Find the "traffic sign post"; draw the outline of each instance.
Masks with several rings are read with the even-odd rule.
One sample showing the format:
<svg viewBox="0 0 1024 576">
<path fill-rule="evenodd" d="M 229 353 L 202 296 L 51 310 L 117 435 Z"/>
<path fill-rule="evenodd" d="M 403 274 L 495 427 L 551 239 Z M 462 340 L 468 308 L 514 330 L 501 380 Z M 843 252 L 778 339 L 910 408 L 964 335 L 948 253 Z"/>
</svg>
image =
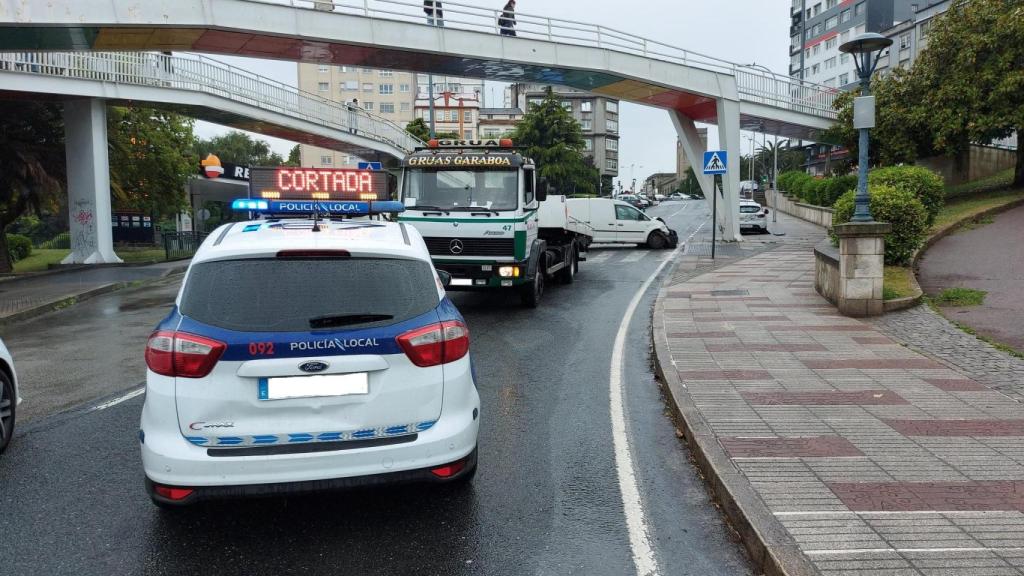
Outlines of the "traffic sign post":
<svg viewBox="0 0 1024 576">
<path fill-rule="evenodd" d="M 713 199 L 712 203 L 713 209 L 712 218 L 713 222 L 712 235 L 712 259 L 716 259 L 717 231 L 717 199 L 721 189 L 721 176 L 727 173 L 728 161 L 728 151 L 720 150 L 718 151 L 708 151 L 704 153 L 703 172 L 706 175 L 713 175 L 714 179 L 713 193 Z"/>
</svg>

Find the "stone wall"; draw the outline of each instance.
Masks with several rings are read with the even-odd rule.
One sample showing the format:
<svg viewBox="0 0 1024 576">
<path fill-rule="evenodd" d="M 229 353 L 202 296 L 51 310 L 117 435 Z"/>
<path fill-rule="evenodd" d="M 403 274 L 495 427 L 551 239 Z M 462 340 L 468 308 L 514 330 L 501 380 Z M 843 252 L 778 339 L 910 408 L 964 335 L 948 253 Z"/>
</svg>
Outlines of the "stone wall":
<svg viewBox="0 0 1024 576">
<path fill-rule="evenodd" d="M 769 206 L 782 212 L 826 228 L 831 227 L 834 210 L 830 208 L 820 207 L 802 203 L 798 201 L 784 192 L 780 192 L 776 194 L 768 191 L 767 198 Z M 774 205 L 777 201 L 778 206 Z"/>
<path fill-rule="evenodd" d="M 1005 148 L 977 145 L 972 145 L 967 153 L 958 164 L 957 157 L 949 156 L 939 156 L 918 160 L 918 164 L 937 173 L 943 178 L 947 185 L 953 185 L 988 177 L 1014 167 L 1016 159 L 1016 152 Z"/>
<path fill-rule="evenodd" d="M 830 240 L 824 240 L 815 247 L 814 251 L 816 262 L 815 285 L 816 291 L 834 305 L 838 306 L 840 273 L 839 258 L 839 253 L 837 248 L 833 246 Z"/>
</svg>

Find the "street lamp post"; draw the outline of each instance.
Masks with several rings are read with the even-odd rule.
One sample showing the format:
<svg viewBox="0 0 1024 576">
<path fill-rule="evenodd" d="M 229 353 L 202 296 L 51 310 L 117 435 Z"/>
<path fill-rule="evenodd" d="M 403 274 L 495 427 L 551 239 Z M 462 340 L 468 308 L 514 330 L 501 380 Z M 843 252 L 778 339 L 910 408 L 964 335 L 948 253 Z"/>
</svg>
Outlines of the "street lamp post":
<svg viewBox="0 0 1024 576">
<path fill-rule="evenodd" d="M 870 94 L 870 80 L 877 66 L 882 51 L 892 45 L 892 40 L 876 33 L 863 33 L 840 46 L 838 50 L 852 55 L 860 80 L 862 97 L 856 99 L 854 114 L 854 127 L 859 129 L 859 165 L 858 186 L 855 201 L 855 210 L 851 222 L 874 222 L 870 209 L 870 201 L 868 193 L 869 131 L 874 125 L 874 99 Z"/>
</svg>

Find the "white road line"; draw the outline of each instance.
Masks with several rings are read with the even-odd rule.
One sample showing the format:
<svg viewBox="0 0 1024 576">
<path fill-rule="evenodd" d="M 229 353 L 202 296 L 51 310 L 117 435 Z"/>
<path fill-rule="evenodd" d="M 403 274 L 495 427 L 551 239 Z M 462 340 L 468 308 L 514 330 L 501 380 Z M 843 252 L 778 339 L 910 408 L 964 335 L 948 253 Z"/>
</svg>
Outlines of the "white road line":
<svg viewBox="0 0 1024 576">
<path fill-rule="evenodd" d="M 807 555 L 844 554 L 887 553 L 940 553 L 963 552 L 1007 552 L 1011 551 L 1015 552 L 1024 550 L 1022 547 L 965 547 L 961 548 L 953 547 L 947 548 L 883 548 L 849 549 L 809 550 L 802 551 Z"/>
<path fill-rule="evenodd" d="M 638 576 L 651 576 L 660 574 L 655 554 L 650 542 L 645 514 L 637 482 L 637 477 L 631 451 L 627 429 L 624 404 L 623 367 L 624 348 L 631 320 L 647 290 L 671 259 L 665 259 L 636 292 L 625 313 L 618 329 L 612 352 L 610 374 L 610 407 L 615 463 L 634 563 Z M 677 255 L 682 245 L 671 253 Z"/>
<path fill-rule="evenodd" d="M 687 209 L 688 205 L 684 204 L 683 207 L 668 216 L 664 217 L 667 219 L 671 218 Z"/>
<path fill-rule="evenodd" d="M 594 256 L 588 255 L 587 260 L 588 263 L 600 263 L 608 260 L 612 257 L 612 252 L 608 251 L 603 251 Z"/>
<path fill-rule="evenodd" d="M 641 260 L 651 253 L 651 252 L 637 249 L 633 251 L 633 252 L 621 260 L 621 262 L 636 262 Z"/>
<path fill-rule="evenodd" d="M 102 404 L 100 404 L 89 409 L 88 412 L 98 411 L 110 408 L 117 405 L 142 395 L 145 391 L 145 387 L 141 387 Z"/>
</svg>

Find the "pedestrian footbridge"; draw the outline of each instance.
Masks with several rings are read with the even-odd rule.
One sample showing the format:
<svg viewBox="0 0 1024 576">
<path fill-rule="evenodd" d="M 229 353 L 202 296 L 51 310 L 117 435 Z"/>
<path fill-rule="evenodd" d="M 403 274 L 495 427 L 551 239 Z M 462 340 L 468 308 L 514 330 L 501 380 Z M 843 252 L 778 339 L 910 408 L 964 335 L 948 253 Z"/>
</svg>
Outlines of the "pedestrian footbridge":
<svg viewBox="0 0 1024 576">
<path fill-rule="evenodd" d="M 161 51 L 210 53 L 465 76 L 512 82 L 536 82 L 564 85 L 667 110 L 692 165 L 701 166 L 704 149 L 694 124 L 698 122 L 718 125 L 720 147 L 739 159 L 741 129 L 815 141 L 837 118 L 832 106 L 837 94 L 835 90 L 693 52 L 603 26 L 517 13 L 514 37 L 499 34 L 500 11 L 445 0 L 443 18 L 428 24 L 422 2 L 407 0 L 133 0 L 0 0 L 0 51 Z M 723 238 L 739 240 L 738 209 L 739 171 L 732 168 L 723 180 L 718 226 Z M 712 192 L 711 178 L 698 176 L 708 198 Z"/>
</svg>

